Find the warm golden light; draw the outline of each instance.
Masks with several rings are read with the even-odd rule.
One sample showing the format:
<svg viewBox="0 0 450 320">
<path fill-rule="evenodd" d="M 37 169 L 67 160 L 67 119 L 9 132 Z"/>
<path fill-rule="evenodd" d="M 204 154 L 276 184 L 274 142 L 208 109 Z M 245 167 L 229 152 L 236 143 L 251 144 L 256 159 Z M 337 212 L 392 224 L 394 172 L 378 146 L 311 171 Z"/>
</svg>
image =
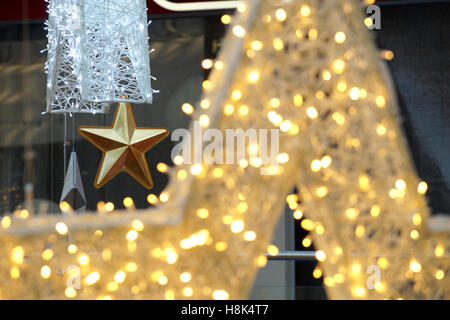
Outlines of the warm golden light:
<svg viewBox="0 0 450 320">
<path fill-rule="evenodd" d="M 411 231 L 410 234 L 411 239 L 416 240 L 419 238 L 419 233 L 418 231 L 414 229 L 414 230 Z"/>
<path fill-rule="evenodd" d="M 239 107 L 239 114 L 242 116 L 244 116 L 248 114 L 249 113 L 249 109 L 247 105 L 243 105 Z"/>
<path fill-rule="evenodd" d="M 112 212 L 114 209 L 114 204 L 112 202 L 108 202 L 105 204 L 105 208 L 107 212 Z"/>
<path fill-rule="evenodd" d="M 419 213 L 415 213 L 413 216 L 413 223 L 415 226 L 419 226 L 421 224 L 422 220 L 421 215 Z"/>
<path fill-rule="evenodd" d="M 224 24 L 229 24 L 231 21 L 231 16 L 227 14 L 223 15 L 222 14 L 221 21 Z"/>
<path fill-rule="evenodd" d="M 10 227 L 11 223 L 11 218 L 8 216 L 6 216 L 2 218 L 1 223 L 2 228 L 6 229 Z"/>
<path fill-rule="evenodd" d="M 86 277 L 85 282 L 86 285 L 90 286 L 94 284 L 100 280 L 100 274 L 97 272 L 92 272 Z"/>
<path fill-rule="evenodd" d="M 67 251 L 71 254 L 75 254 L 76 253 L 78 249 L 76 245 L 74 244 L 70 244 L 68 247 Z"/>
<path fill-rule="evenodd" d="M 278 21 L 282 21 L 281 22 L 286 20 L 287 19 L 287 15 L 285 10 L 280 8 L 275 11 L 275 16 Z"/>
<path fill-rule="evenodd" d="M 329 81 L 330 80 L 332 76 L 331 74 L 328 70 L 324 70 L 322 73 L 322 77 L 325 81 Z"/>
<path fill-rule="evenodd" d="M 218 60 L 214 63 L 214 68 L 218 70 L 222 70 L 224 67 L 224 63 L 222 61 Z"/>
<path fill-rule="evenodd" d="M 236 101 L 240 100 L 242 97 L 242 92 L 240 90 L 236 89 L 237 90 L 233 90 L 231 94 L 232 99 Z"/>
<path fill-rule="evenodd" d="M 348 219 L 352 220 L 356 218 L 359 214 L 359 210 L 355 208 L 348 208 L 345 212 L 346 215 Z"/>
<path fill-rule="evenodd" d="M 256 238 L 256 233 L 253 231 L 248 231 L 244 233 L 244 240 L 249 241 L 254 241 Z"/>
<path fill-rule="evenodd" d="M 131 230 L 127 233 L 126 238 L 129 241 L 133 241 L 137 239 L 138 235 L 139 234 L 135 231 L 137 230 Z"/>
<path fill-rule="evenodd" d="M 187 173 L 186 171 L 182 169 L 183 170 L 179 170 L 177 173 L 177 177 L 179 180 L 183 180 L 187 177 Z"/>
<path fill-rule="evenodd" d="M 69 298 L 75 298 L 77 294 L 76 290 L 72 287 L 69 287 L 65 289 L 65 295 Z"/>
<path fill-rule="evenodd" d="M 284 44 L 282 40 L 279 38 L 275 38 L 273 41 L 273 45 L 275 49 L 275 50 L 279 51 L 283 49 L 284 48 Z"/>
<path fill-rule="evenodd" d="M 191 297 L 193 294 L 193 289 L 189 287 L 187 287 L 183 289 L 183 295 L 185 295 L 187 297 Z"/>
<path fill-rule="evenodd" d="M 324 251 L 322 250 L 318 250 L 315 255 L 315 256 L 318 261 L 322 262 L 326 260 L 326 255 Z"/>
<path fill-rule="evenodd" d="M 276 246 L 272 244 L 268 246 L 267 249 L 268 254 L 272 256 L 276 256 L 279 252 L 278 246 L 277 248 Z"/>
<path fill-rule="evenodd" d="M 172 251 L 170 251 L 167 256 L 166 260 L 168 264 L 175 264 L 178 259 L 178 254 L 176 252 Z"/>
<path fill-rule="evenodd" d="M 192 278 L 191 274 L 188 272 L 183 272 L 180 276 L 180 281 L 184 283 L 185 283 L 189 282 Z"/>
<path fill-rule="evenodd" d="M 222 241 L 217 243 L 216 243 L 215 247 L 217 251 L 221 252 L 226 250 L 227 248 L 227 243 Z"/>
<path fill-rule="evenodd" d="M 297 107 L 301 107 L 303 104 L 303 96 L 299 94 L 296 94 L 293 99 L 294 103 L 295 106 Z"/>
<path fill-rule="evenodd" d="M 207 58 L 206 57 L 203 61 L 202 59 L 202 68 L 207 70 L 212 68 L 213 66 L 213 61 L 211 59 Z"/>
<path fill-rule="evenodd" d="M 436 246 L 435 250 L 435 254 L 437 257 L 441 257 L 443 256 L 445 252 L 443 251 L 445 251 L 443 246 L 439 245 L 437 246 Z"/>
<path fill-rule="evenodd" d="M 228 300 L 229 298 L 229 293 L 227 291 L 223 290 L 215 290 L 213 293 L 213 299 L 216 300 Z"/>
<path fill-rule="evenodd" d="M 130 197 L 126 197 L 123 199 L 123 203 L 126 209 L 127 208 L 133 207 L 134 203 L 133 199 Z"/>
<path fill-rule="evenodd" d="M 365 232 L 365 227 L 362 225 L 358 225 L 355 230 L 355 236 L 359 238 L 363 237 Z"/>
<path fill-rule="evenodd" d="M 365 296 L 366 292 L 366 290 L 361 286 L 357 286 L 359 287 L 354 288 L 353 293 L 355 296 L 360 298 Z"/>
<path fill-rule="evenodd" d="M 211 105 L 211 103 L 209 99 L 202 99 L 200 103 L 200 107 L 203 109 L 209 109 Z"/>
<path fill-rule="evenodd" d="M 54 254 L 53 250 L 52 250 L 48 248 L 43 251 L 42 256 L 41 254 L 42 259 L 47 261 L 51 259 L 54 255 Z"/>
<path fill-rule="evenodd" d="M 339 59 L 333 62 L 333 70 L 336 74 L 340 74 L 344 72 L 345 66 L 345 62 L 343 60 Z"/>
<path fill-rule="evenodd" d="M 264 268 L 262 267 L 266 266 L 267 262 L 267 257 L 263 255 L 259 256 L 256 260 L 256 265 L 260 268 Z"/>
<path fill-rule="evenodd" d="M 319 186 L 321 187 L 316 188 L 316 196 L 320 198 L 324 197 L 328 194 L 328 190 L 327 187 L 323 186 Z"/>
<path fill-rule="evenodd" d="M 73 210 L 68 202 L 64 201 L 63 201 L 59 204 L 61 211 L 65 213 L 73 211 Z"/>
<path fill-rule="evenodd" d="M 361 265 L 357 263 L 356 263 L 352 265 L 351 268 L 351 272 L 354 274 L 359 274 L 361 271 Z"/>
<path fill-rule="evenodd" d="M 23 263 L 24 255 L 24 250 L 21 246 L 17 246 L 13 248 L 11 254 L 11 259 L 14 263 L 18 264 L 22 264 Z"/>
<path fill-rule="evenodd" d="M 308 117 L 312 119 L 316 119 L 318 117 L 318 113 L 315 107 L 311 106 L 307 108 L 306 112 Z"/>
<path fill-rule="evenodd" d="M 315 227 L 315 223 L 311 220 L 307 219 L 303 219 L 305 220 L 302 220 L 301 225 L 302 228 L 308 231 L 312 231 Z"/>
<path fill-rule="evenodd" d="M 243 231 L 244 227 L 244 222 L 242 220 L 238 219 L 239 220 L 234 220 L 231 224 L 231 229 L 233 233 L 239 233 Z"/>
<path fill-rule="evenodd" d="M 256 51 L 259 51 L 263 49 L 263 43 L 261 41 L 255 40 L 251 42 L 251 48 Z"/>
<path fill-rule="evenodd" d="M 384 97 L 382 96 L 377 96 L 375 102 L 376 100 L 376 105 L 380 108 L 386 107 L 385 106 L 386 102 Z"/>
<path fill-rule="evenodd" d="M 344 32 L 340 31 L 339 31 L 337 32 L 336 33 L 334 38 L 335 40 L 335 42 L 340 44 L 345 42 L 346 38 L 346 36 Z"/>
<path fill-rule="evenodd" d="M 159 197 L 159 200 L 163 203 L 167 202 L 169 199 L 169 194 L 166 192 L 162 192 Z"/>
<path fill-rule="evenodd" d="M 313 272 L 313 277 L 316 279 L 320 279 L 318 278 L 322 277 L 322 272 L 319 268 L 315 268 Z"/>
<path fill-rule="evenodd" d="M 302 246 L 306 248 L 310 247 L 312 243 L 311 239 L 309 237 L 305 237 L 302 241 Z"/>
<path fill-rule="evenodd" d="M 381 56 L 386 60 L 390 60 L 389 61 L 393 59 L 394 57 L 394 52 L 391 50 L 384 50 L 381 52 Z"/>
<path fill-rule="evenodd" d="M 194 109 L 192 105 L 188 103 L 184 103 L 181 108 L 184 113 L 189 115 L 193 113 Z"/>
<path fill-rule="evenodd" d="M 351 88 L 351 89 L 349 93 L 350 98 L 353 100 L 358 100 L 360 97 L 360 89 L 356 87 L 355 87 Z"/>
<path fill-rule="evenodd" d="M 320 171 L 322 164 L 321 166 L 321 161 L 317 159 L 316 159 L 312 161 L 310 167 L 313 172 L 316 172 Z"/>
<path fill-rule="evenodd" d="M 62 222 L 58 222 L 55 227 L 56 231 L 61 235 L 66 235 L 68 232 L 68 228 L 66 224 Z"/>
<path fill-rule="evenodd" d="M 368 27 L 370 27 L 374 24 L 373 20 L 369 17 L 366 17 L 364 20 L 364 24 Z"/>
<path fill-rule="evenodd" d="M 157 196 L 153 194 L 149 194 L 147 197 L 147 200 L 149 203 L 154 205 L 155 204 L 158 202 L 158 198 Z"/>
<path fill-rule="evenodd" d="M 422 268 L 421 264 L 417 261 L 416 260 L 412 260 L 410 263 L 410 267 L 409 265 L 410 270 L 414 272 L 415 273 L 416 273 L 420 272 Z"/>
<path fill-rule="evenodd" d="M 309 6 L 307 5 L 302 5 L 300 11 L 301 15 L 305 17 L 309 16 L 311 14 L 311 10 Z"/>
<path fill-rule="evenodd" d="M 132 221 L 131 225 L 135 230 L 141 232 L 139 231 L 143 231 L 144 227 L 144 223 L 143 225 L 142 221 L 136 219 Z"/>
<path fill-rule="evenodd" d="M 194 175 L 198 175 L 202 172 L 203 168 L 204 167 L 200 164 L 195 164 L 191 166 L 191 173 Z"/>
<path fill-rule="evenodd" d="M 418 188 L 417 189 L 419 194 L 425 194 L 428 188 L 428 186 L 426 182 L 425 181 L 421 181 L 418 185 Z"/>
<path fill-rule="evenodd" d="M 118 284 L 119 282 L 119 284 L 124 282 L 126 277 L 126 275 L 124 271 L 121 270 L 117 272 L 116 273 L 114 277 L 114 279 Z"/>
<path fill-rule="evenodd" d="M 125 270 L 128 272 L 133 273 L 131 272 L 136 272 L 138 268 L 137 264 L 134 262 L 128 262 L 125 266 Z"/>
<path fill-rule="evenodd" d="M 88 264 L 90 259 L 89 258 L 87 255 L 83 254 L 78 257 L 78 262 L 82 265 L 86 265 Z"/>
<path fill-rule="evenodd" d="M 371 208 L 370 213 L 372 217 L 378 217 L 380 213 L 381 209 L 379 205 L 373 205 Z"/>
<path fill-rule="evenodd" d="M 249 82 L 254 83 L 258 82 L 258 81 L 260 77 L 260 75 L 258 71 L 254 70 L 252 71 L 248 74 L 248 78 Z"/>
<path fill-rule="evenodd" d="M 240 38 L 243 38 L 244 37 L 246 33 L 245 29 L 241 26 L 239 25 L 235 25 L 237 26 L 234 26 L 232 30 L 234 35 L 235 35 Z"/>
<path fill-rule="evenodd" d="M 41 272 L 41 276 L 43 279 L 47 279 L 50 278 L 51 274 L 51 268 L 49 266 L 45 265 L 43 267 L 42 265 Z"/>
<path fill-rule="evenodd" d="M 229 115 L 233 114 L 234 110 L 234 106 L 232 104 L 229 104 L 225 105 L 224 109 L 224 113 L 225 115 Z"/>
<path fill-rule="evenodd" d="M 197 216 L 202 219 L 204 219 L 208 218 L 209 214 L 209 211 L 207 209 L 203 208 L 197 210 Z"/>
<path fill-rule="evenodd" d="M 347 84 L 343 81 L 339 81 L 341 82 L 338 82 L 337 86 L 337 90 L 342 93 L 346 91 L 347 89 Z"/>
</svg>

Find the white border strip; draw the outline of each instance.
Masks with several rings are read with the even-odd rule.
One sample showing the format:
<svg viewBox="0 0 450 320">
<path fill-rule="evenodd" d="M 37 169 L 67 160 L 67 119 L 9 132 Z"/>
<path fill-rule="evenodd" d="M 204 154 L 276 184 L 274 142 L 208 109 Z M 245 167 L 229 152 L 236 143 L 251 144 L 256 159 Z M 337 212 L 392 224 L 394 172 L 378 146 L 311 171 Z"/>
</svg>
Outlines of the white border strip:
<svg viewBox="0 0 450 320">
<path fill-rule="evenodd" d="M 197 1 L 195 2 L 175 3 L 171 1 L 165 0 L 154 0 L 154 2 L 163 8 L 168 10 L 175 11 L 192 11 L 211 10 L 230 9 L 234 9 L 238 7 L 243 1 L 205 1 L 201 2 Z"/>
</svg>

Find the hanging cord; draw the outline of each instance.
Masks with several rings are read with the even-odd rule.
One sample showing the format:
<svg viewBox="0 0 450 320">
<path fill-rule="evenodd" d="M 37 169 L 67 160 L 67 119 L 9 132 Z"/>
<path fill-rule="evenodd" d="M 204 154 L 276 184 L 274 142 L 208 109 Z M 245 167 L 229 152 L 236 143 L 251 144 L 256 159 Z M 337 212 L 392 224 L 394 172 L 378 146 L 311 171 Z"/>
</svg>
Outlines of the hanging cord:
<svg viewBox="0 0 450 320">
<path fill-rule="evenodd" d="M 52 112 L 51 114 L 51 192 L 50 190 L 51 196 L 51 203 L 53 203 L 54 199 L 53 189 L 54 179 L 54 158 L 53 160 L 54 152 L 54 116 Z"/>
<path fill-rule="evenodd" d="M 74 131 L 75 125 L 75 112 L 72 116 L 72 151 L 74 154 L 75 150 L 75 129 Z M 76 184 L 75 166 L 75 162 L 73 162 L 72 165 L 72 178 L 73 176 L 72 183 L 72 187 L 75 188 Z M 71 156 L 72 158 L 72 155 Z"/>
<path fill-rule="evenodd" d="M 75 152 L 75 112 L 72 116 L 72 151 Z"/>
<path fill-rule="evenodd" d="M 66 161 L 67 157 L 66 153 L 67 141 L 67 113 L 64 113 L 64 145 L 63 143 L 64 150 L 63 155 L 64 153 L 64 170 L 63 177 L 65 177 L 67 168 L 67 163 Z"/>
</svg>

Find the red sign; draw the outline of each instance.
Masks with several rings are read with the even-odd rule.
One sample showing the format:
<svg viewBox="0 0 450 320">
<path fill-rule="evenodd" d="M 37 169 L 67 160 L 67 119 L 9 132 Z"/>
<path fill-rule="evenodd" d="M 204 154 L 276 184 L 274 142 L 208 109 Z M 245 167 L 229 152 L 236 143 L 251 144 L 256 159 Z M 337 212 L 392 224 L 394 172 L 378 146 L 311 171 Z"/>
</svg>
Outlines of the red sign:
<svg viewBox="0 0 450 320">
<path fill-rule="evenodd" d="M 43 0 L 3 0 L 1 5 L 0 14 L 0 20 L 38 20 L 47 18 L 46 8 L 48 3 Z M 159 6 L 151 0 L 147 0 L 147 5 L 150 14 L 160 14 L 169 13 L 169 11 Z M 205 1 L 207 0 L 170 0 L 173 2 L 180 2 Z M 391 1 L 389 0 L 379 0 L 376 2 L 383 1 Z"/>
<path fill-rule="evenodd" d="M 1 5 L 0 14 L 0 20 L 35 20 L 46 19 L 47 17 L 46 8 L 47 10 L 47 3 L 43 0 L 4 0 Z M 151 0 L 147 0 L 147 4 L 150 14 L 157 14 L 168 13 L 168 10 L 164 9 L 157 5 Z M 178 0 L 175 2 L 187 2 L 187 0 Z"/>
</svg>

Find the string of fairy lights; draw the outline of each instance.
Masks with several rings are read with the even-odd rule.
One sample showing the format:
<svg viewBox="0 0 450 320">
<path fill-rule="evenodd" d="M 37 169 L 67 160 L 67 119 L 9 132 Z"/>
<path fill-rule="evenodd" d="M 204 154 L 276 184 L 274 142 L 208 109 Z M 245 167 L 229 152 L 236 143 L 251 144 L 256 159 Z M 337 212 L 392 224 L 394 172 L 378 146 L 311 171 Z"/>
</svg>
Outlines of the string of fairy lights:
<svg viewBox="0 0 450 320">
<path fill-rule="evenodd" d="M 72 228 L 69 217 L 51 217 L 37 222 L 55 227 L 52 231 L 24 235 L 5 232 L 17 230 L 21 220 L 34 221 L 24 209 L 17 213 L 20 217 L 3 217 L 0 239 L 4 249 L 0 255 L 0 297 L 11 297 L 125 299 L 133 298 L 186 299 L 241 299 L 248 295 L 257 270 L 267 264 L 267 255 L 277 255 L 280 249 L 271 244 L 271 235 L 286 202 L 301 227 L 310 233 L 301 242 L 306 247 L 317 244 L 316 258 L 320 265 L 313 270 L 313 277 L 322 278 L 330 298 L 446 298 L 449 290 L 444 281 L 449 266 L 444 257 L 448 249 L 448 236 L 428 233 L 425 224 L 429 214 L 423 197 L 428 186 L 416 176 L 393 111 L 395 103 L 377 65 L 379 56 L 362 24 L 358 1 L 338 0 L 327 2 L 312 0 L 277 3 L 267 0 L 246 2 L 238 7 L 238 15 L 229 20 L 230 26 L 223 50 L 216 61 L 203 60 L 202 65 L 212 69 L 211 77 L 202 84 L 204 95 L 196 108 L 186 101 L 180 108 L 207 129 L 280 127 L 280 147 L 278 155 L 281 165 L 266 176 L 260 174 L 261 160 L 256 155 L 235 165 L 185 164 L 182 155 L 174 159 L 174 167 L 158 163 L 158 170 L 168 173 L 173 183 L 159 195 L 150 194 L 147 199 L 150 204 L 162 204 L 148 214 L 170 214 L 175 208 L 169 206 L 181 193 L 189 196 L 183 204 L 183 219 L 175 225 L 145 224 L 137 211 L 132 220 L 121 226 Z M 383 270 L 383 278 L 375 282 L 373 291 L 367 290 L 364 272 L 374 264 Z M 107 214 L 100 217 L 112 217 L 122 214 L 111 201 L 99 205 Z M 81 290 L 66 281 L 76 275 L 83 281 Z M 133 214 L 134 200 L 129 196 L 123 199 L 123 205 Z M 285 64 L 268 64 L 268 58 L 290 62 Z M 89 214 L 75 217 L 89 225 Z M 249 146 L 247 154 L 252 154 L 259 146 Z M 387 51 L 380 54 L 385 58 L 394 57 Z M 291 193 L 293 185 L 298 185 L 298 192 Z M 186 189 L 183 181 L 193 182 Z M 300 42 L 303 52 L 296 46 Z"/>
<path fill-rule="evenodd" d="M 319 234 L 323 234 L 323 228 L 321 225 L 315 226 L 313 222 L 309 219 L 305 219 L 302 211 L 299 206 L 297 194 L 289 194 L 286 199 L 286 203 L 291 210 L 293 219 L 300 221 L 299 226 L 307 232 L 315 232 Z M 311 162 L 311 171 L 316 172 L 322 168 L 326 168 L 330 165 L 332 160 L 329 156 L 325 156 L 321 159 L 316 159 Z M 159 196 L 151 192 L 147 197 L 147 202 L 152 206 L 156 206 L 160 203 L 165 203 L 169 200 L 166 192 L 162 192 Z M 118 208 L 118 204 L 114 204 L 111 200 L 107 202 L 99 201 L 96 207 L 98 213 L 109 213 Z M 205 70 L 211 70 L 213 67 L 220 68 L 221 61 L 214 62 L 211 58 L 204 58 L 201 63 L 201 67 Z M 130 211 L 136 209 L 133 198 L 128 196 L 123 199 L 122 204 L 125 209 Z M 192 116 L 195 110 L 192 104 L 185 102 L 180 109 L 187 115 Z M 288 15 L 284 9 L 277 9 L 275 12 L 275 18 L 279 21 L 284 21 Z M 161 173 L 167 174 L 172 168 L 166 164 L 161 162 L 156 165 L 156 169 Z M 306 235 L 301 241 L 303 248 L 310 248 L 313 243 L 311 235 Z M 379 55 L 386 60 L 392 60 L 395 54 L 390 50 L 382 50 Z M 336 43 L 341 43 L 345 42 L 346 36 L 344 32 L 338 31 L 335 35 L 334 39 Z M 67 226 L 61 222 L 54 227 L 58 233 L 63 235 L 68 232 Z M 14 212 L 15 216 L 26 219 L 30 216 L 28 210 L 22 209 Z M 274 256 L 278 254 L 279 250 L 273 243 L 267 247 L 267 254 Z M 60 208 L 63 213 L 71 213 L 72 209 L 68 203 L 64 201 L 60 203 Z M 232 16 L 225 14 L 220 17 L 220 21 L 225 25 L 229 25 L 232 21 Z M 339 60 L 334 63 L 334 72 L 338 73 L 342 73 L 343 65 L 343 61 Z M 313 277 L 317 279 L 321 278 L 323 273 L 320 267 L 316 267 L 313 272 Z M 259 41 L 254 41 L 251 45 L 252 49 L 256 51 L 262 49 L 262 43 Z M 311 11 L 307 5 L 301 7 L 301 14 L 306 17 L 310 15 Z M 7 216 L 2 219 L 1 224 L 3 228 L 8 228 L 10 224 L 10 218 Z M 428 188 L 424 181 L 419 184 L 419 193 L 424 194 Z M 202 218 L 206 218 L 209 214 L 206 209 L 200 209 L 197 214 Z M 208 90 L 211 86 L 210 80 L 204 80 L 202 84 L 203 90 Z M 224 108 L 224 114 L 231 114 L 234 110 L 233 105 L 229 105 Z M 177 176 L 181 180 L 188 176 L 185 170 L 179 170 Z M 239 100 L 242 95 L 240 91 L 236 90 L 231 94 L 235 100 Z M 236 28 L 232 31 L 238 36 L 243 36 L 244 30 L 240 28 Z M 364 24 L 368 27 L 373 24 L 372 19 L 368 17 L 364 19 Z M 273 98 L 270 103 L 275 107 L 279 106 L 280 102 L 278 98 Z M 244 106 L 239 109 L 240 115 L 246 115 L 249 109 Z M 203 109 L 207 109 L 208 101 L 203 99 L 199 104 Z M 323 260 L 323 252 L 319 250 L 316 257 L 318 261 Z M 411 239 L 417 239 L 418 235 L 418 231 L 414 230 L 411 233 Z M 46 267 L 43 270 L 43 276 L 48 277 L 50 268 Z M 328 70 L 322 76 L 326 80 L 332 76 Z M 176 156 L 174 162 L 178 165 L 182 163 L 180 156 Z M 247 234 L 246 238 L 250 239 L 256 236 L 252 232 Z M 50 256 L 49 251 L 42 253 L 49 260 Z M 350 217 L 356 214 L 351 210 L 346 214 Z M 361 184 L 367 186 L 366 180 L 362 177 Z M 200 123 L 206 124 L 209 120 L 202 120 L 200 115 Z M 404 181 L 398 180 L 397 185 L 403 186 Z M 435 251 L 439 254 L 442 250 L 442 247 L 438 247 Z M 310 110 L 310 117 L 315 117 L 315 112 Z M 136 220 L 134 225 L 139 225 L 143 222 Z M 90 281 L 94 282 L 96 275 L 92 275 Z M 376 216 L 379 211 L 374 210 L 372 215 Z M 439 271 L 436 276 L 438 278 L 443 275 Z M 234 226 L 236 230 L 240 229 L 238 224 Z M 73 245 L 68 251 L 75 251 Z M 197 171 L 194 166 L 193 173 Z M 301 104 L 301 101 L 297 101 L 297 104 Z M 284 124 L 280 123 L 280 129 Z M 404 187 L 398 189 L 404 191 Z M 354 270 L 358 270 L 357 265 Z M 350 92 L 351 96 L 355 94 Z M 298 100 L 302 100 L 299 96 Z M 420 219 L 420 215 L 416 220 Z M 379 128 L 379 131 L 384 130 Z"/>
<path fill-rule="evenodd" d="M 298 194 L 287 195 L 286 204 L 291 209 L 293 219 L 300 222 L 299 227 L 308 232 L 315 232 L 320 235 L 324 233 L 323 225 L 316 225 L 309 219 L 305 218 L 299 204 Z M 323 168 L 329 167 L 332 160 L 327 155 L 320 159 L 316 159 L 311 162 L 311 171 L 316 172 Z M 153 193 L 148 194 L 147 199 L 148 205 L 155 206 L 168 201 L 168 196 L 166 192 L 162 192 L 159 196 Z M 97 212 L 102 213 L 112 212 L 119 206 L 111 202 L 99 201 L 96 206 Z M 202 70 L 210 71 L 213 67 L 221 69 L 221 61 L 214 61 L 210 58 L 204 58 L 201 63 Z M 181 107 L 182 112 L 189 116 L 195 116 L 195 108 L 190 102 L 184 102 Z M 125 209 L 131 211 L 136 209 L 133 198 L 128 196 L 123 199 L 122 204 Z M 306 249 L 312 247 L 313 243 L 312 236 L 308 234 L 300 240 L 302 247 Z M 174 168 L 160 161 L 155 168 L 161 173 L 166 174 Z M 394 59 L 393 50 L 382 49 L 379 56 L 387 61 Z M 287 17 L 286 11 L 280 8 L 275 11 L 275 18 L 282 23 Z M 333 65 L 333 71 L 338 74 L 343 72 L 344 64 L 343 60 L 337 60 Z M 339 31 L 333 36 L 336 43 L 343 43 L 346 39 L 346 33 Z M 267 255 L 276 256 L 280 250 L 272 243 L 267 248 Z M 232 23 L 232 15 L 225 14 L 220 17 L 221 24 L 228 25 Z M 312 274 L 315 279 L 322 278 L 323 272 L 318 265 L 314 269 Z M 68 202 L 61 202 L 60 207 L 62 212 L 68 213 L 72 211 Z M 310 6 L 304 5 L 300 10 L 302 16 L 306 17 L 311 14 Z M 261 41 L 252 41 L 251 48 L 256 51 L 263 49 Z M 419 184 L 418 190 L 420 194 L 425 194 L 427 190 L 427 183 L 423 181 Z M 229 115 L 234 112 L 234 107 L 230 104 L 224 107 L 224 114 Z M 206 209 L 200 209 L 197 213 L 198 217 L 205 218 L 210 214 Z M 212 85 L 210 80 L 204 80 L 201 87 L 205 90 L 210 89 Z M 182 180 L 186 178 L 187 174 L 185 170 L 179 170 L 177 174 L 178 179 Z M 242 94 L 238 89 L 232 92 L 233 100 L 239 100 Z M 369 17 L 365 17 L 364 24 L 368 27 L 373 26 L 373 20 Z M 239 114 L 244 115 L 248 114 L 248 108 L 244 105 L 239 108 Z M 396 184 L 401 193 L 405 189 L 403 180 L 399 180 Z M 317 261 L 324 261 L 323 251 L 318 250 L 316 256 Z M 242 36 L 246 32 L 238 27 L 233 30 L 237 36 Z M 368 177 L 362 177 L 360 183 L 366 189 L 368 185 Z M 281 104 L 279 99 L 274 98 L 270 102 L 272 106 L 277 107 Z M 322 75 L 325 81 L 331 79 L 331 73 L 326 70 Z M 204 110 L 209 107 L 208 100 L 201 100 L 200 105 Z M 182 158 L 178 154 L 173 161 L 177 165 L 183 164 Z M 282 130 L 285 123 L 279 123 L 281 131 L 298 131 L 298 127 L 293 129 L 289 128 Z M 418 231 L 414 229 L 411 233 L 411 239 L 418 239 Z M 210 121 L 200 116 L 199 121 L 205 126 Z M 357 98 L 361 93 L 350 90 L 350 96 Z M 254 231 L 246 234 L 247 239 L 255 238 Z M 355 215 L 354 210 L 349 210 L 347 214 L 349 218 Z M 312 119 L 316 116 L 316 112 L 311 110 L 309 114 Z M 381 126 L 376 130 L 384 134 L 385 128 Z M 301 96 L 296 99 L 296 104 L 302 104 Z M 379 214 L 379 210 L 373 209 L 372 216 Z M 194 174 L 200 170 L 193 166 L 192 173 Z M 235 230 L 239 230 L 240 223 L 235 224 Z M 441 252 L 443 247 L 437 247 L 437 253 Z M 442 277 L 441 272 L 438 272 L 436 278 Z M 366 1 L 367 6 L 375 1 Z M 337 115 L 337 122 L 342 121 Z M 21 214 L 26 216 L 26 210 Z M 358 265 L 353 269 L 358 270 Z M 380 104 L 385 102 L 380 100 Z M 138 219 L 136 223 L 141 223 Z"/>
</svg>

